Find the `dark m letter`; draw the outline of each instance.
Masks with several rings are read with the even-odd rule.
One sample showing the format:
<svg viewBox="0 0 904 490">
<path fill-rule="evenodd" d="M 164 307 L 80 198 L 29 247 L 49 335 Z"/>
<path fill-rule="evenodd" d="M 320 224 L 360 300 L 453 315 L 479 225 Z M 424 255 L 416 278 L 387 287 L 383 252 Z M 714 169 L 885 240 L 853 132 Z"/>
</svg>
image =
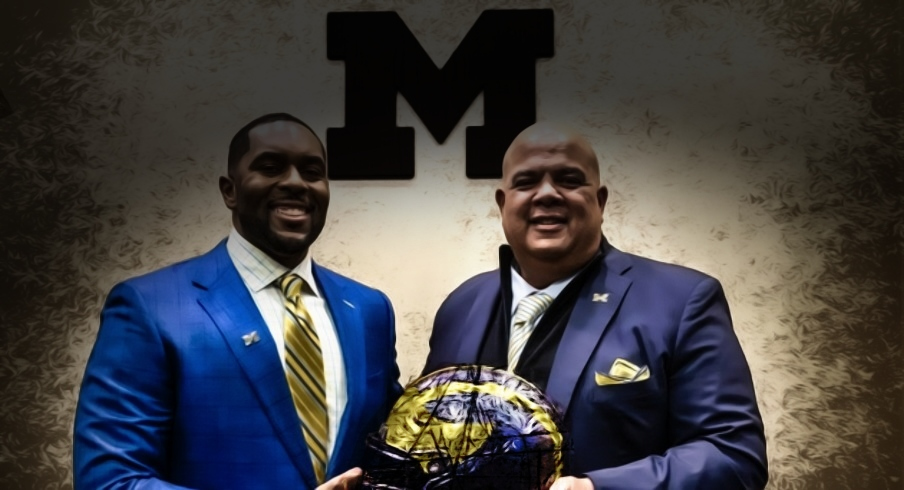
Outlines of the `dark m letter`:
<svg viewBox="0 0 904 490">
<path fill-rule="evenodd" d="M 478 95 L 484 93 L 484 126 L 468 127 L 466 131 L 466 174 L 468 178 L 497 178 L 501 176 L 501 163 L 506 148 L 520 131 L 536 121 L 535 59 L 553 57 L 553 13 L 551 9 L 533 10 L 489 10 L 482 13 L 442 69 L 437 67 L 396 12 L 332 12 L 327 15 L 327 51 L 329 60 L 345 60 L 346 72 L 345 105 L 345 128 L 328 128 L 329 178 L 339 180 L 362 179 L 410 179 L 414 177 L 414 129 L 410 127 L 396 128 L 396 93 L 402 94 L 438 143 L 443 143 Z"/>
<path fill-rule="evenodd" d="M 2 91 L 0 91 L 0 119 L 1 119 L 9 115 L 13 112 L 11 107 L 3 95 Z"/>
</svg>

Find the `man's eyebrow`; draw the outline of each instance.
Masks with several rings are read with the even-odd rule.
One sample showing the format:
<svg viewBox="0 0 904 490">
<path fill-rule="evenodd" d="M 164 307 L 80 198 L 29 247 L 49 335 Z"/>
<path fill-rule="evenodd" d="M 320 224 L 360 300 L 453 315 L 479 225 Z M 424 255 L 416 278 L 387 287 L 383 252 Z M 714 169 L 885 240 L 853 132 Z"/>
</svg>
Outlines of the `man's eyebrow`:
<svg viewBox="0 0 904 490">
<path fill-rule="evenodd" d="M 258 154 L 253 158 L 252 162 L 256 162 L 262 160 L 272 160 L 285 161 L 288 157 L 284 154 L 279 152 L 269 151 L 265 151 Z"/>
<path fill-rule="evenodd" d="M 297 159 L 298 162 L 306 165 L 310 165 L 312 164 L 317 165 L 321 165 L 325 166 L 326 164 L 325 160 L 321 156 L 311 155 L 307 155 Z"/>
<path fill-rule="evenodd" d="M 578 167 L 564 167 L 566 168 L 556 169 L 552 171 L 554 174 L 567 175 L 576 175 L 587 176 L 587 172 L 583 169 Z"/>
<path fill-rule="evenodd" d="M 537 174 L 537 171 L 533 169 L 523 169 L 521 170 L 515 171 L 511 176 L 511 180 L 514 180 L 519 177 L 528 176 L 532 176 Z"/>
<path fill-rule="evenodd" d="M 287 162 L 290 160 L 289 156 L 285 153 L 274 151 L 264 151 L 255 156 L 252 162 L 255 162 L 266 159 L 278 161 L 282 163 Z M 318 155 L 305 155 L 298 160 L 301 162 L 307 164 L 315 163 L 316 164 L 325 164 L 324 158 Z"/>
</svg>

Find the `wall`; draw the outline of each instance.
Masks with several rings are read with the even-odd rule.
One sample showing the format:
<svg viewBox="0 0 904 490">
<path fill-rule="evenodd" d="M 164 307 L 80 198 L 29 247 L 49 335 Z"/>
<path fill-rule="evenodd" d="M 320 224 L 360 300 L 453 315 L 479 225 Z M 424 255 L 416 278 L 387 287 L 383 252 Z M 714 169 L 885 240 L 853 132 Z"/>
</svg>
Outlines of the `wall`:
<svg viewBox="0 0 904 490">
<path fill-rule="evenodd" d="M 898 2 L 821 1 L 817 2 L 546 1 L 416 2 L 395 1 L 225 2 L 44 2 L 33 7 L 16 6 L 4 22 L 0 87 L 14 112 L 0 120 L 2 257 L 0 276 L 0 486 L 11 488 L 70 488 L 71 425 L 81 374 L 96 333 L 98 313 L 106 292 L 118 281 L 209 249 L 229 231 L 228 214 L 217 192 L 216 178 L 224 172 L 227 141 L 243 123 L 265 112 L 289 111 L 309 122 L 320 133 L 343 124 L 344 64 L 326 60 L 325 13 L 343 10 L 397 10 L 435 62 L 441 66 L 484 8 L 550 8 L 555 10 L 556 55 L 537 64 L 538 118 L 567 120 L 585 132 L 600 156 L 602 175 L 611 192 L 603 230 L 616 248 L 702 269 L 722 280 L 730 300 L 737 331 L 751 365 L 768 436 L 772 489 L 902 487 L 902 223 L 900 9 Z M 480 97 L 444 144 L 438 146 L 401 97 L 398 125 L 415 127 L 417 174 L 413 181 L 333 182 L 329 222 L 314 251 L 317 260 L 385 291 L 396 306 L 403 383 L 420 370 L 435 309 L 450 290 L 470 275 L 494 267 L 497 247 L 503 240 L 492 195 L 496 183 L 464 178 L 464 127 L 483 124 Z"/>
</svg>

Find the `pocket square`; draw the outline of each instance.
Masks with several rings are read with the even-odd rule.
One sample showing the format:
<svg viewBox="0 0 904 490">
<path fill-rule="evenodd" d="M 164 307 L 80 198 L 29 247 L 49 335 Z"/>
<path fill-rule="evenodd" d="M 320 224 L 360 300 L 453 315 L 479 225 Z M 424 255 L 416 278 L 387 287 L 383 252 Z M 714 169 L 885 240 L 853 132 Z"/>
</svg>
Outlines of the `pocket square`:
<svg viewBox="0 0 904 490">
<path fill-rule="evenodd" d="M 649 368 L 646 366 L 639 367 L 628 361 L 618 357 L 613 363 L 608 374 L 595 372 L 595 380 L 598 386 L 603 386 L 617 384 L 624 384 L 638 382 L 647 380 L 650 376 Z"/>
</svg>

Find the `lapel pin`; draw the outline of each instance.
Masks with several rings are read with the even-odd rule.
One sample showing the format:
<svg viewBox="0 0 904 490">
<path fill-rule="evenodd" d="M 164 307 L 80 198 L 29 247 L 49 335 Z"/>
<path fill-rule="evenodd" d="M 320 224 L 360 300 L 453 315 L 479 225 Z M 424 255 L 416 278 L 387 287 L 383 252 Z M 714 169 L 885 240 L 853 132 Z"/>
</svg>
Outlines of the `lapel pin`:
<svg viewBox="0 0 904 490">
<path fill-rule="evenodd" d="M 249 346 L 261 340 L 257 331 L 253 331 L 247 334 L 241 336 L 245 346 Z"/>
<path fill-rule="evenodd" d="M 609 299 L 609 293 L 594 293 L 592 297 L 592 301 L 595 302 L 607 303 Z"/>
</svg>

